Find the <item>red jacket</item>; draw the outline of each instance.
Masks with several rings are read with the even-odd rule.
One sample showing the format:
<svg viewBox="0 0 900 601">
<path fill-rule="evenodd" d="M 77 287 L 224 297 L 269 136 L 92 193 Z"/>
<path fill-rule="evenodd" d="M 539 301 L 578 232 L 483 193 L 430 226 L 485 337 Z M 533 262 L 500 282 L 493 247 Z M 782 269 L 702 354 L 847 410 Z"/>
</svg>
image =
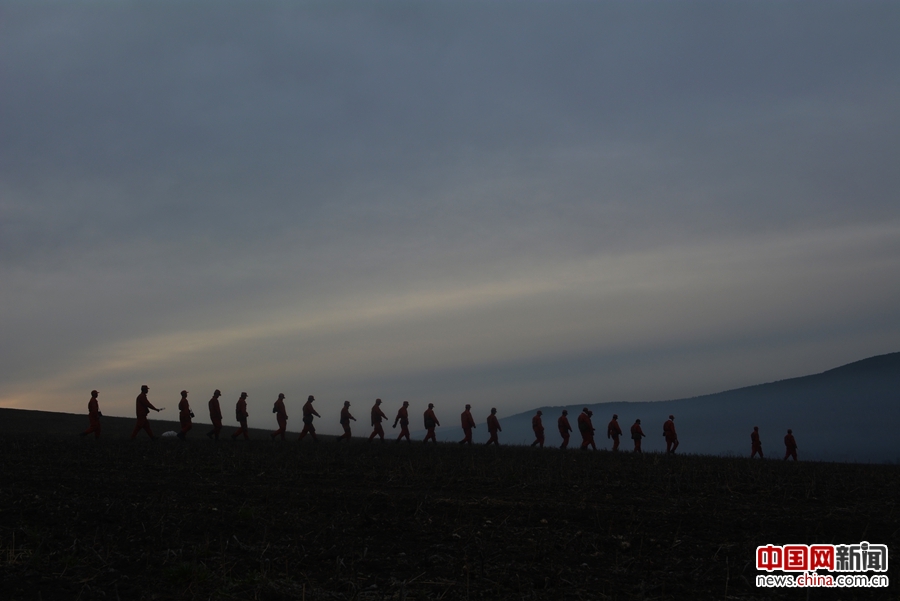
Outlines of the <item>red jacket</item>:
<svg viewBox="0 0 900 601">
<path fill-rule="evenodd" d="M 645 436 L 640 425 L 636 423 L 631 426 L 631 435 L 632 439 L 638 439 Z"/>
<path fill-rule="evenodd" d="M 590 418 L 586 413 L 582 412 L 578 417 L 577 421 L 579 427 L 579 431 L 585 433 L 593 433 L 594 429 Z"/>
<path fill-rule="evenodd" d="M 210 418 L 215 421 L 216 420 L 222 420 L 222 415 L 220 405 L 217 397 L 212 397 L 209 402 L 209 408 Z"/>
<path fill-rule="evenodd" d="M 350 420 L 356 421 L 354 417 L 350 414 L 349 410 L 346 406 L 341 409 L 340 418 L 340 423 L 342 424 L 349 425 Z"/>
<path fill-rule="evenodd" d="M 462 429 L 468 429 L 475 428 L 476 426 L 474 419 L 471 414 L 470 410 L 466 409 L 461 415 L 461 419 Z"/>
<path fill-rule="evenodd" d="M 663 434 L 667 441 L 673 440 L 673 441 L 677 439 L 677 435 L 675 429 L 674 422 L 670 419 L 664 423 L 663 430 Z"/>
<path fill-rule="evenodd" d="M 306 423 L 311 423 L 313 415 L 321 417 L 316 411 L 312 405 L 312 401 L 307 401 L 304 405 L 302 409 L 303 415 L 303 421 Z"/>
<path fill-rule="evenodd" d="M 395 419 L 394 426 L 399 422 L 403 426 L 408 426 L 409 422 L 408 415 L 408 411 L 406 407 L 401 407 L 398 411 L 397 415 Z"/>
<path fill-rule="evenodd" d="M 98 417 L 99 411 L 99 407 L 98 402 L 96 398 L 92 397 L 89 401 L 88 406 L 89 417 L 94 418 Z"/>
<path fill-rule="evenodd" d="M 248 417 L 247 408 L 247 404 L 245 399 L 242 398 L 237 401 L 236 406 L 236 419 L 239 421 L 246 419 Z"/>
<path fill-rule="evenodd" d="M 792 434 L 787 434 L 784 439 L 784 442 L 787 449 L 793 450 L 797 448 L 797 444 Z"/>
<path fill-rule="evenodd" d="M 558 420 L 558 428 L 561 433 L 566 433 L 573 430 L 572 429 L 566 415 L 562 415 Z"/>
<path fill-rule="evenodd" d="M 372 407 L 371 414 L 371 422 L 373 426 L 377 424 L 381 423 L 382 419 L 387 419 L 387 417 L 380 408 L 381 407 L 377 404 Z"/>
<path fill-rule="evenodd" d="M 757 431 L 753 431 L 750 435 L 752 446 L 755 447 L 760 445 L 760 439 L 759 435 Z"/>
<path fill-rule="evenodd" d="M 137 417 L 146 417 L 149 413 L 150 409 L 156 410 L 156 408 L 151 404 L 147 398 L 145 393 L 141 393 L 136 399 L 136 413 Z"/>
<path fill-rule="evenodd" d="M 490 414 L 487 419 L 487 427 L 489 432 L 492 433 L 502 431 L 502 429 L 500 426 L 498 418 L 494 414 Z"/>
<path fill-rule="evenodd" d="M 276 400 L 273 408 L 275 411 L 277 420 L 287 420 L 288 418 L 285 405 L 283 399 L 280 398 Z"/>
<path fill-rule="evenodd" d="M 180 412 L 180 417 L 185 417 L 190 418 L 190 408 L 188 400 L 185 398 L 183 398 L 179 401 L 178 408 Z"/>
<path fill-rule="evenodd" d="M 430 419 L 436 426 L 440 426 L 440 424 L 436 417 L 435 413 L 434 413 L 433 409 L 427 409 L 424 413 L 424 419 L 426 422 Z"/>
<path fill-rule="evenodd" d="M 542 420 L 541 416 L 535 415 L 532 419 L 532 427 L 535 432 L 543 432 L 544 429 L 542 424 Z"/>
<path fill-rule="evenodd" d="M 616 438 L 622 435 L 622 431 L 616 419 L 612 419 L 608 425 L 608 437 L 614 437 Z"/>
</svg>

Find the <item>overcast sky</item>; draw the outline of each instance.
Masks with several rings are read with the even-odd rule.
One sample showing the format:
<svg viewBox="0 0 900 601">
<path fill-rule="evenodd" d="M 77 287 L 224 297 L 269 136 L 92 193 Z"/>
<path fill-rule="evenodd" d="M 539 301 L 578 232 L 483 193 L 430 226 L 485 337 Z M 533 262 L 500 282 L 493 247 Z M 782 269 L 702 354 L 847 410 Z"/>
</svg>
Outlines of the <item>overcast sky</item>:
<svg viewBox="0 0 900 601">
<path fill-rule="evenodd" d="M 140 384 L 151 386 L 150 399 L 172 419 L 180 390 L 187 389 L 200 419 L 213 388 L 222 389 L 226 408 L 247 390 L 252 426 L 274 423 L 269 409 L 281 391 L 299 428 L 299 406 L 313 393 L 330 428 L 344 399 L 363 415 L 379 395 L 392 416 L 403 399 L 418 413 L 431 401 L 449 424 L 471 402 L 481 421 L 493 405 L 506 415 L 543 404 L 673 399 L 812 373 L 900 348 L 900 9 L 896 2 L 450 2 L 0 2 L 0 406 L 81 412 L 95 387 L 105 414 L 131 415 Z"/>
</svg>

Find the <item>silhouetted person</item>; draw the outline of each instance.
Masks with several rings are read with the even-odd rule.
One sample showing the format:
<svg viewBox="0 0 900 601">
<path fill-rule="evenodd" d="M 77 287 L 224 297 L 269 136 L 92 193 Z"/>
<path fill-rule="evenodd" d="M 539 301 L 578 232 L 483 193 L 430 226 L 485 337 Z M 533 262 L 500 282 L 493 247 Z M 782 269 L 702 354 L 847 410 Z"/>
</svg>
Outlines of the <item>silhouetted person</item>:
<svg viewBox="0 0 900 601">
<path fill-rule="evenodd" d="M 376 435 L 379 436 L 381 441 L 384 441 L 384 431 L 381 422 L 384 420 L 388 419 L 380 407 L 383 401 L 379 398 L 377 398 L 371 412 L 371 422 L 373 427 L 373 431 L 370 435 L 369 442 L 373 440 Z"/>
<path fill-rule="evenodd" d="M 242 392 L 236 404 L 235 413 L 236 420 L 238 421 L 240 426 L 230 437 L 235 441 L 242 433 L 245 440 L 249 440 L 249 433 L 247 423 L 248 414 L 247 409 L 247 404 L 246 400 L 248 396 L 246 392 Z"/>
<path fill-rule="evenodd" d="M 792 429 L 788 429 L 785 437 L 784 438 L 784 442 L 786 449 L 786 453 L 784 459 L 785 461 L 790 457 L 792 457 L 794 461 L 798 461 L 797 455 L 797 451 L 798 447 L 795 439 L 792 433 Z"/>
<path fill-rule="evenodd" d="M 596 447 L 594 439 L 594 429 L 591 422 L 592 412 L 587 408 L 583 408 L 583 412 L 579 415 L 577 420 L 579 431 L 582 437 L 582 443 L 580 447 L 581 450 L 585 450 L 589 447 L 596 451 Z"/>
<path fill-rule="evenodd" d="M 486 442 L 485 446 L 489 445 L 493 443 L 499 446 L 498 434 L 502 429 L 496 416 L 497 409 L 492 407 L 490 414 L 487 419 L 487 428 L 490 436 L 488 441 Z"/>
<path fill-rule="evenodd" d="M 679 444 L 674 423 L 674 416 L 670 415 L 668 420 L 663 424 L 663 435 L 666 441 L 666 453 L 674 454 Z"/>
<path fill-rule="evenodd" d="M 641 445 L 642 437 L 646 437 L 641 428 L 641 420 L 637 419 L 631 428 L 631 436 L 634 442 L 634 453 L 642 453 Z"/>
<path fill-rule="evenodd" d="M 409 430 L 408 431 L 409 421 L 408 411 L 409 401 L 404 401 L 401 408 L 399 409 L 392 427 L 396 428 L 398 423 L 401 425 L 401 430 L 399 435 L 395 442 L 398 442 L 405 437 L 408 443 L 411 442 Z"/>
<path fill-rule="evenodd" d="M 298 440 L 302 440 L 309 433 L 316 443 L 318 440 L 313 422 L 314 416 L 321 417 L 314 408 L 312 404 L 315 399 L 313 395 L 309 395 L 307 400 L 302 409 L 303 418 L 302 419 L 304 426 L 299 436 Z"/>
<path fill-rule="evenodd" d="M 538 410 L 532 420 L 532 428 L 536 437 L 535 441 L 531 445 L 531 447 L 538 445 L 543 449 L 544 439 L 544 428 L 542 422 L 542 411 Z"/>
<path fill-rule="evenodd" d="M 558 421 L 558 428 L 560 435 L 562 438 L 562 443 L 559 449 L 566 449 L 569 442 L 570 436 L 572 429 L 567 417 L 568 412 L 564 409 Z"/>
<path fill-rule="evenodd" d="M 81 436 L 86 436 L 93 433 L 96 439 L 100 439 L 101 431 L 100 417 L 103 416 L 99 410 L 98 397 L 98 390 L 91 390 L 91 398 L 88 403 L 88 408 L 89 426 L 85 431 L 81 433 Z"/>
<path fill-rule="evenodd" d="M 155 411 L 159 412 L 163 409 L 158 409 L 151 404 L 147 398 L 147 394 L 149 391 L 149 387 L 145 385 L 141 387 L 141 392 L 136 399 L 136 409 L 137 421 L 131 436 L 132 441 L 142 429 L 148 434 L 152 440 L 156 439 L 152 431 L 147 417 L 151 409 Z"/>
<path fill-rule="evenodd" d="M 178 404 L 180 425 L 181 425 L 181 430 L 177 436 L 184 441 L 188 432 L 192 429 L 192 419 L 194 415 L 190 407 L 187 397 L 188 391 L 183 390 L 181 393 L 181 398 Z"/>
<path fill-rule="evenodd" d="M 622 431 L 617 421 L 618 417 L 615 413 L 608 425 L 608 429 L 607 436 L 613 440 L 613 444 L 612 451 L 617 451 L 619 447 L 619 439 L 622 434 Z"/>
<path fill-rule="evenodd" d="M 345 401 L 340 413 L 340 423 L 344 431 L 344 433 L 336 440 L 339 442 L 345 438 L 348 442 L 351 440 L 351 433 L 350 422 L 351 420 L 356 421 L 355 417 L 351 416 L 349 409 L 350 405 L 350 401 Z"/>
<path fill-rule="evenodd" d="M 753 431 L 750 435 L 751 441 L 751 454 L 750 459 L 754 458 L 758 454 L 762 458 L 764 458 L 763 450 L 761 444 L 760 437 L 758 432 L 759 428 L 755 426 Z"/>
<path fill-rule="evenodd" d="M 284 393 L 280 393 L 273 406 L 273 413 L 275 413 L 278 426 L 279 426 L 277 430 L 270 435 L 273 440 L 279 436 L 281 436 L 282 442 L 285 438 L 286 426 L 288 418 L 284 401 L 285 397 Z"/>
<path fill-rule="evenodd" d="M 434 406 L 432 403 L 429 403 L 428 408 L 424 413 L 424 425 L 427 431 L 422 443 L 427 443 L 428 440 L 432 440 L 436 443 L 435 427 L 440 426 L 440 424 L 433 410 Z"/>
<path fill-rule="evenodd" d="M 464 434 L 464 439 L 459 442 L 459 444 L 472 444 L 472 429 L 476 428 L 475 421 L 471 413 L 471 405 L 466 403 L 464 412 L 461 415 L 461 424 Z"/>
<path fill-rule="evenodd" d="M 218 441 L 220 432 L 222 428 L 222 420 L 223 418 L 219 401 L 219 397 L 221 396 L 221 391 L 217 389 L 214 392 L 212 397 L 208 403 L 210 417 L 213 427 L 213 429 L 207 433 L 208 438 L 213 438 Z"/>
</svg>

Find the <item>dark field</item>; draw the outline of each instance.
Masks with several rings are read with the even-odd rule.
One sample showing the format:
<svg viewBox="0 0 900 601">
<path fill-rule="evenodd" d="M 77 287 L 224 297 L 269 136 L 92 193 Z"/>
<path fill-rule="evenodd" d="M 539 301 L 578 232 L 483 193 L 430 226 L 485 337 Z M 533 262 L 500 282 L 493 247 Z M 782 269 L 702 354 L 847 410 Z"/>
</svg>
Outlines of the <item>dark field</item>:
<svg viewBox="0 0 900 601">
<path fill-rule="evenodd" d="M 257 431 L 255 441 L 214 443 L 202 436 L 209 426 L 198 424 L 186 444 L 176 440 L 125 440 L 133 421 L 105 418 L 104 440 L 82 439 L 74 434 L 88 425 L 86 417 L 1 410 L 0 597 L 7 599 L 398 599 L 900 599 L 895 576 L 889 589 L 792 590 L 755 588 L 755 546 L 765 543 L 887 543 L 893 567 L 900 544 L 900 471 L 897 466 L 807 463 L 685 456 L 674 457 L 515 448 L 461 448 L 456 445 L 337 443 L 330 437 L 320 443 L 272 442 Z"/>
</svg>

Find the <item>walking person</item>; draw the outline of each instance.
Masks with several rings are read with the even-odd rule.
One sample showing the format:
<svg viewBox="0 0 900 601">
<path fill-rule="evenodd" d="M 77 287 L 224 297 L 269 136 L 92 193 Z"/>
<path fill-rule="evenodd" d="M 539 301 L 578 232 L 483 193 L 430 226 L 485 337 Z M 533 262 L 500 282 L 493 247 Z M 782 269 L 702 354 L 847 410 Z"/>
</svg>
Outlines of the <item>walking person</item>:
<svg viewBox="0 0 900 601">
<path fill-rule="evenodd" d="M 475 421 L 471 413 L 471 405 L 466 403 L 464 412 L 461 415 L 461 424 L 464 434 L 464 439 L 458 442 L 460 444 L 472 444 L 472 429 L 476 428 Z"/>
<path fill-rule="evenodd" d="M 666 441 L 666 454 L 674 454 L 679 444 L 674 423 L 674 416 L 670 415 L 668 420 L 664 423 L 663 430 L 663 435 Z"/>
<path fill-rule="evenodd" d="M 181 430 L 177 435 L 180 440 L 185 441 L 187 433 L 192 429 L 192 420 L 194 414 L 190 407 L 187 396 L 188 396 L 188 391 L 184 390 L 181 393 L 181 398 L 178 404 L 180 425 L 181 425 Z"/>
<path fill-rule="evenodd" d="M 642 430 L 641 425 L 641 420 L 637 419 L 631 428 L 631 436 L 634 442 L 634 453 L 642 453 L 641 445 L 642 439 L 645 435 Z"/>
<path fill-rule="evenodd" d="M 321 417 L 314 408 L 312 404 L 315 400 L 314 395 L 309 395 L 307 400 L 302 409 L 303 418 L 302 419 L 304 426 L 299 436 L 298 440 L 302 440 L 309 433 L 316 443 L 318 440 L 313 422 L 314 417 Z"/>
<path fill-rule="evenodd" d="M 612 451 L 617 451 L 619 447 L 619 437 L 623 434 L 617 420 L 618 418 L 618 414 L 613 414 L 612 419 L 608 425 L 608 429 L 607 436 L 613 440 L 613 444 Z"/>
<path fill-rule="evenodd" d="M 758 454 L 761 459 L 764 458 L 763 451 L 761 444 L 759 432 L 759 428 L 755 426 L 753 431 L 750 435 L 751 441 L 751 454 L 750 459 L 754 458 Z"/>
<path fill-rule="evenodd" d="M 792 429 L 788 429 L 785 437 L 784 438 L 784 442 L 786 449 L 786 453 L 784 459 L 786 461 L 790 456 L 794 461 L 798 461 L 797 455 L 797 451 L 798 447 L 795 439 L 792 433 Z"/>
<path fill-rule="evenodd" d="M 381 441 L 384 442 L 384 431 L 381 424 L 382 420 L 388 419 L 380 407 L 382 400 L 378 398 L 371 410 L 371 423 L 373 427 L 373 431 L 368 440 L 370 443 L 376 435 L 379 436 Z"/>
<path fill-rule="evenodd" d="M 143 385 L 141 388 L 141 392 L 136 399 L 136 411 L 137 421 L 130 439 L 134 440 L 138 433 L 143 429 L 153 441 L 157 438 L 153 433 L 147 417 L 151 409 L 159 413 L 163 408 L 158 409 L 151 404 L 146 396 L 149 391 L 149 386 Z"/>
<path fill-rule="evenodd" d="M 495 444 L 499 446 L 498 434 L 502 429 L 496 416 L 497 409 L 492 407 L 490 414 L 487 419 L 487 428 L 490 436 L 488 441 L 484 444 L 487 446 L 491 444 Z"/>
<path fill-rule="evenodd" d="M 242 392 L 236 404 L 235 415 L 240 427 L 231 436 L 232 440 L 236 440 L 239 436 L 243 434 L 245 440 L 249 440 L 249 432 L 247 424 L 247 419 L 249 415 L 247 411 L 247 404 L 246 400 L 248 396 L 246 392 Z"/>
<path fill-rule="evenodd" d="M 434 407 L 433 403 L 429 403 L 428 408 L 424 413 L 424 425 L 427 431 L 423 443 L 427 443 L 428 440 L 432 440 L 436 444 L 436 439 L 435 428 L 440 425 L 440 424 L 434 412 Z"/>
<path fill-rule="evenodd" d="M 408 409 L 409 403 L 408 401 L 404 401 L 401 408 L 399 409 L 392 428 L 396 428 L 398 423 L 401 425 L 401 430 L 399 435 L 395 442 L 399 443 L 405 436 L 408 443 L 411 443 L 410 435 L 408 427 L 409 423 Z"/>
<path fill-rule="evenodd" d="M 222 420 L 223 418 L 219 401 L 219 397 L 221 396 L 221 391 L 217 389 L 214 392 L 212 397 L 208 403 L 210 417 L 213 427 L 213 429 L 207 433 L 207 437 L 218 441 L 220 432 L 222 429 Z"/>
<path fill-rule="evenodd" d="M 280 393 L 273 406 L 273 411 L 276 415 L 276 420 L 279 427 L 276 431 L 271 434 L 272 441 L 280 435 L 283 442 L 284 441 L 286 432 L 286 426 L 288 418 L 284 401 L 285 397 L 284 393 Z"/>
<path fill-rule="evenodd" d="M 544 428 L 542 424 L 542 411 L 538 410 L 532 420 L 532 428 L 535 434 L 535 441 L 531 445 L 531 447 L 538 445 L 543 449 L 544 441 Z"/>
<path fill-rule="evenodd" d="M 81 433 L 82 438 L 92 433 L 94 434 L 95 439 L 99 439 L 101 434 L 101 427 L 100 418 L 103 414 L 99 411 L 98 396 L 98 390 L 91 390 L 91 397 L 88 403 L 88 407 L 89 427 Z"/>
<path fill-rule="evenodd" d="M 338 437 L 337 442 L 345 439 L 349 442 L 351 439 L 350 421 L 356 421 L 356 418 L 351 415 L 349 410 L 350 402 L 346 400 L 340 414 L 340 423 L 344 431 L 342 435 Z"/>
<path fill-rule="evenodd" d="M 580 433 L 582 437 L 582 443 L 580 447 L 581 450 L 585 450 L 589 447 L 597 451 L 594 439 L 594 430 L 591 419 L 592 415 L 592 411 L 585 407 L 579 416 L 577 421 Z"/>
<path fill-rule="evenodd" d="M 570 433 L 572 429 L 567 417 L 568 411 L 564 409 L 561 415 L 558 419 L 558 429 L 563 441 L 559 449 L 566 449 L 570 438 Z"/>
</svg>

